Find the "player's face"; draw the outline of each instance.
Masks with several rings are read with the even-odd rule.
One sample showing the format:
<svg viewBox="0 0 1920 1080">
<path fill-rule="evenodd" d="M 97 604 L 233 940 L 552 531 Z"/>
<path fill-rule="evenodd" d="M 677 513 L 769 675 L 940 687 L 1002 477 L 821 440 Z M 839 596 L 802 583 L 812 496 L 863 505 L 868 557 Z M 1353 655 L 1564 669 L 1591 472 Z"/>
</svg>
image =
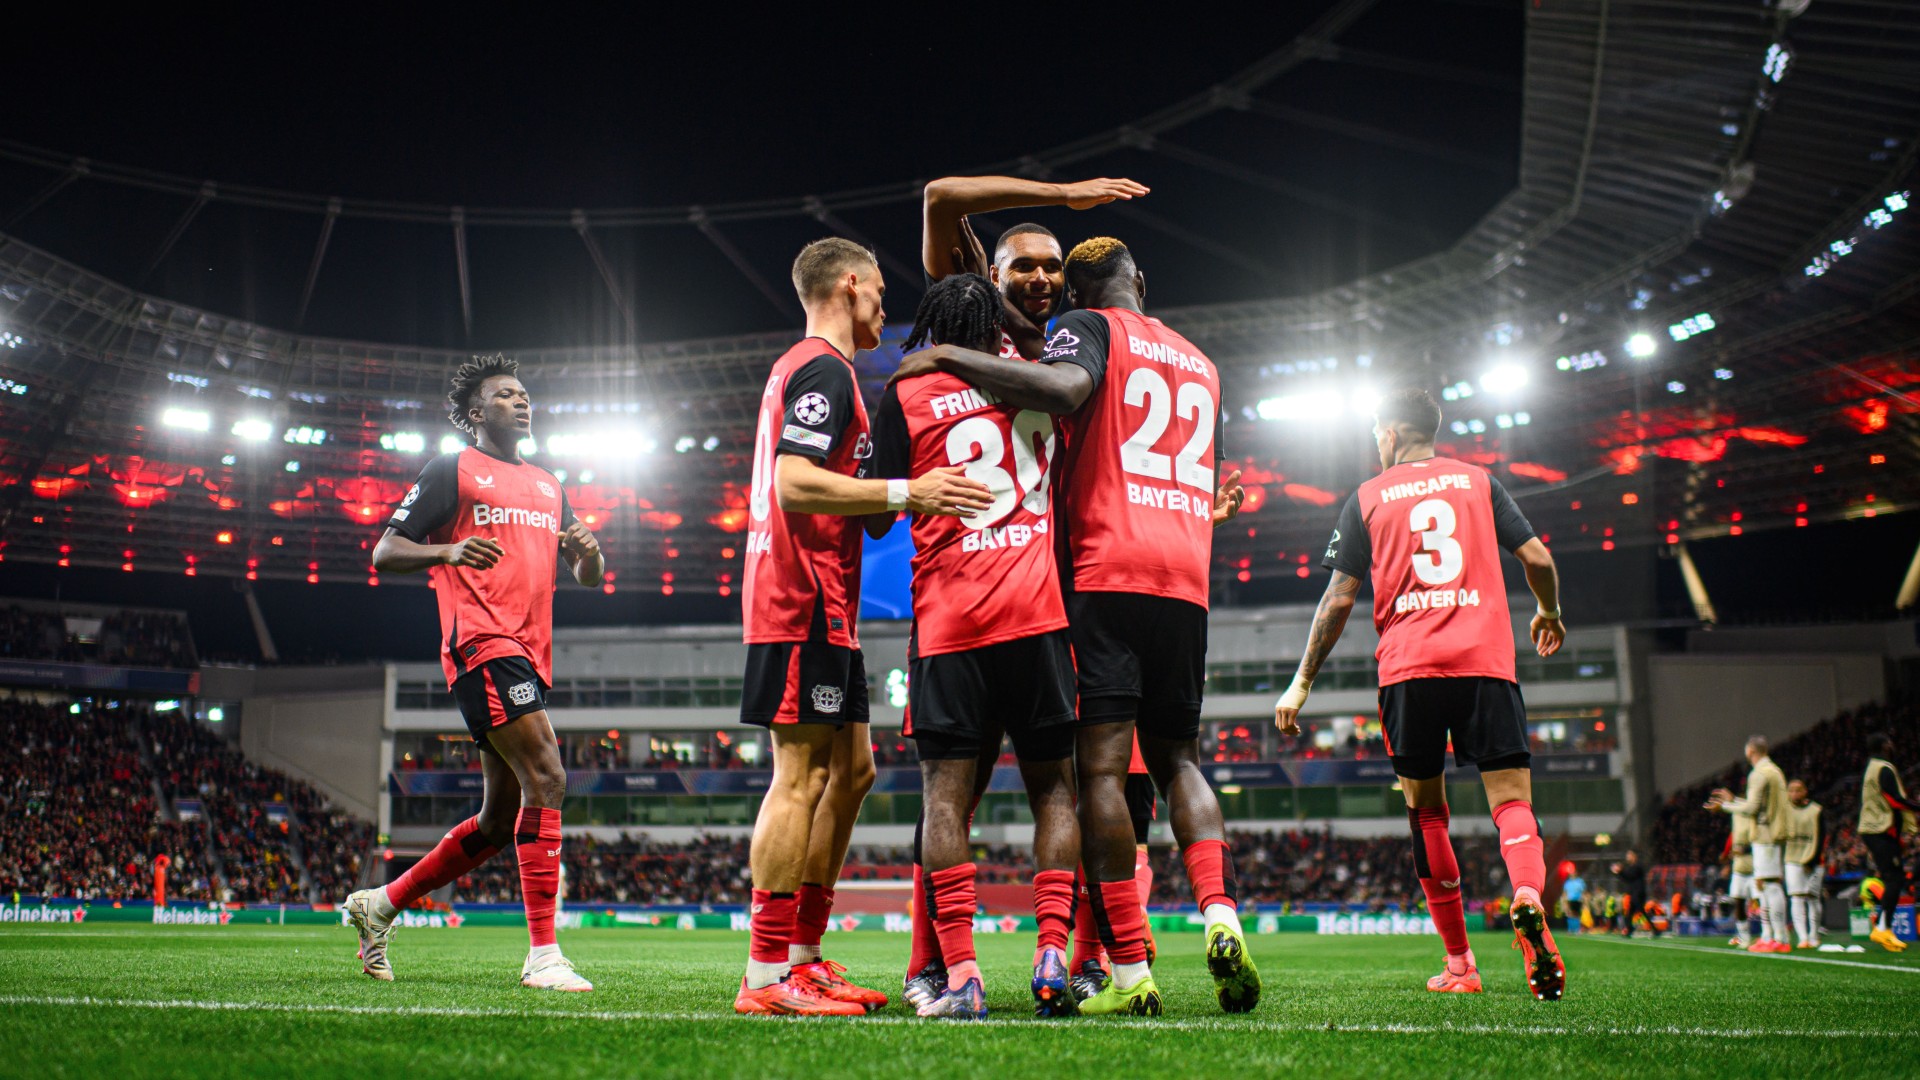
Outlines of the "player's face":
<svg viewBox="0 0 1920 1080">
<path fill-rule="evenodd" d="M 1788 791 L 1791 802 L 1796 806 L 1805 806 L 1810 800 L 1810 796 L 1805 784 L 1799 781 L 1793 781 L 1788 784 Z"/>
<path fill-rule="evenodd" d="M 1392 467 L 1397 440 L 1396 435 L 1390 428 L 1382 424 L 1376 419 L 1372 432 L 1383 471 Z"/>
<path fill-rule="evenodd" d="M 1063 254 L 1057 239 L 1039 233 L 1023 233 L 1009 239 L 999 251 L 993 269 L 993 279 L 1003 296 L 1039 326 L 1054 314 L 1065 291 Z"/>
<path fill-rule="evenodd" d="M 511 431 L 523 437 L 531 431 L 531 407 L 528 392 L 515 376 L 508 375 L 491 376 L 482 383 L 474 409 L 476 425 L 499 431 Z"/>
<path fill-rule="evenodd" d="M 876 265 L 861 274 L 852 284 L 853 302 L 854 344 L 856 350 L 868 350 L 878 347 L 885 320 L 884 305 L 885 285 L 882 273 Z"/>
</svg>

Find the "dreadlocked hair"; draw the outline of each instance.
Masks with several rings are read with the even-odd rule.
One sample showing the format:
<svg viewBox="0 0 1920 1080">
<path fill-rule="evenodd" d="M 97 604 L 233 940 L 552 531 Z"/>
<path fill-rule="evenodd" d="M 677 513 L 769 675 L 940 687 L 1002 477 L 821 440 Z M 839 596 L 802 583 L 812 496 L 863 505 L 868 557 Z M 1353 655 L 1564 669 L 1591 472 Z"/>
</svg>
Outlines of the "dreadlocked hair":
<svg viewBox="0 0 1920 1080">
<path fill-rule="evenodd" d="M 1092 237 L 1074 246 L 1065 261 L 1065 271 L 1069 288 L 1077 292 L 1084 292 L 1091 286 L 1134 272 L 1135 266 L 1129 250 L 1123 242 L 1111 237 Z"/>
<path fill-rule="evenodd" d="M 518 361 L 503 354 L 477 356 L 462 364 L 453 375 L 447 397 L 449 421 L 462 431 L 472 434 L 473 429 L 467 415 L 483 383 L 489 378 L 502 375 L 517 376 L 519 366 Z"/>
<path fill-rule="evenodd" d="M 933 284 L 924 295 L 916 311 L 915 324 L 902 349 L 907 352 L 932 343 L 952 344 L 979 351 L 997 353 L 1002 323 L 1002 303 L 999 294 L 986 279 L 976 274 L 961 274 L 947 277 Z"/>
</svg>

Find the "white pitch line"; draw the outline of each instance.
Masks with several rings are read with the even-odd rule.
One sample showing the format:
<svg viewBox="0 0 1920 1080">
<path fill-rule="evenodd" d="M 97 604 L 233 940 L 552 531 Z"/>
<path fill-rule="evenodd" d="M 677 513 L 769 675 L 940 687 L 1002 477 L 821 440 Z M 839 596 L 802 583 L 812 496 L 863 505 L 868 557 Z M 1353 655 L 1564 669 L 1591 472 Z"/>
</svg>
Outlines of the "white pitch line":
<svg viewBox="0 0 1920 1080">
<path fill-rule="evenodd" d="M 1682 1026 L 1582 1027 L 1543 1027 L 1488 1024 L 1357 1024 L 1217 1019 L 1185 1020 L 1118 1018 L 1112 1021 L 1064 1022 L 1076 1031 L 1118 1026 L 1160 1030 L 1205 1031 L 1245 1030 L 1304 1033 L 1433 1035 L 1438 1034 L 1549 1036 L 1670 1036 L 1733 1039 L 1758 1037 L 1852 1039 L 1920 1038 L 1920 1031 L 1894 1032 L 1883 1030 L 1806 1030 L 1751 1028 L 1726 1029 Z M 87 996 L 0 995 L 0 1005 L 311 1014 L 393 1017 L 512 1018 L 526 1020 L 583 1020 L 597 1022 L 779 1022 L 780 1017 L 742 1017 L 721 1013 L 586 1010 L 576 1011 L 525 1010 L 491 1007 L 398 1005 L 390 1007 L 346 1004 L 103 998 Z M 1021 1018 L 969 1022 L 962 1027 L 1061 1028 L 1064 1021 Z M 894 1015 L 846 1019 L 855 1026 L 921 1023 L 920 1018 Z"/>
<path fill-rule="evenodd" d="M 1736 956 L 1841 966 L 1920 975 L 1920 967 L 1790 954 L 1749 953 L 1745 950 L 1641 940 L 1632 940 L 1615 937 L 1581 935 L 1570 939 L 1579 941 L 1591 940 L 1639 947 L 1678 951 L 1689 951 L 1729 957 Z"/>
</svg>

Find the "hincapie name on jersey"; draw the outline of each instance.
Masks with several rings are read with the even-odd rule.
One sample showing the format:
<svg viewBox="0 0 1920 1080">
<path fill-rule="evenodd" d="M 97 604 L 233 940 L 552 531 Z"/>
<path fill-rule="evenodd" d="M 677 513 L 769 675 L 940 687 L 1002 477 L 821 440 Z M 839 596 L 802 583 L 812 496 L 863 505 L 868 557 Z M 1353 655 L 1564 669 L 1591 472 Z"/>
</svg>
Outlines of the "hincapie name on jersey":
<svg viewBox="0 0 1920 1080">
<path fill-rule="evenodd" d="M 558 516 L 549 512 L 533 510 L 523 507 L 504 507 L 475 502 L 471 508 L 475 526 L 501 525 L 519 525 L 539 527 L 557 533 L 559 529 Z"/>
<path fill-rule="evenodd" d="M 1396 615 L 1410 612 L 1458 607 L 1477 607 L 1481 603 L 1478 589 L 1440 589 L 1436 590 L 1420 590 L 1395 596 L 1394 604 Z"/>
<path fill-rule="evenodd" d="M 1407 497 L 1426 497 L 1449 489 L 1472 490 L 1471 475 L 1464 473 L 1448 473 L 1433 477 L 1399 483 L 1382 488 L 1379 494 L 1379 500 L 1384 503 Z"/>
<path fill-rule="evenodd" d="M 1201 357 L 1191 355 L 1163 342 L 1147 340 L 1137 336 L 1128 335 L 1128 348 L 1131 353 L 1153 361 L 1203 375 L 1207 373 L 1207 362 Z"/>
</svg>

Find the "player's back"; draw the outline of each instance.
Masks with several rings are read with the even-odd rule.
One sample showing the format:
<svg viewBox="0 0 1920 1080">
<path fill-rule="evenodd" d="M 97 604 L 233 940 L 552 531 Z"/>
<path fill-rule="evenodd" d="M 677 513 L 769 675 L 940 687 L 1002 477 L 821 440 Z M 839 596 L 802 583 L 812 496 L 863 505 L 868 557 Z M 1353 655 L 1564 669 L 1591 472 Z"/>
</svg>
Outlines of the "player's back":
<svg viewBox="0 0 1920 1080">
<path fill-rule="evenodd" d="M 1789 828 L 1788 821 L 1791 805 L 1784 773 L 1771 758 L 1763 758 L 1754 768 L 1754 774 L 1761 780 L 1760 795 L 1762 800 L 1755 817 L 1755 843 L 1783 843 Z"/>
<path fill-rule="evenodd" d="M 1484 469 L 1446 457 L 1399 463 L 1364 483 L 1355 497 L 1370 544 L 1380 685 L 1387 685 L 1413 678 L 1479 676 L 1515 681 L 1514 638 L 1499 559 L 1500 543 L 1496 528 L 1491 477 Z"/>
<path fill-rule="evenodd" d="M 918 476 L 937 468 L 964 465 L 967 477 L 987 485 L 993 495 L 990 509 L 964 517 L 914 515 L 911 527 L 916 553 L 913 559 L 914 649 L 918 657 L 976 648 L 1059 629 L 1066 625 L 1053 546 L 1052 468 L 1058 444 L 1052 417 L 1043 412 L 1016 409 L 948 374 L 930 374 L 894 383 L 881 403 L 876 454 L 881 473 Z M 890 446 L 897 428 L 904 434 L 904 446 Z"/>
<path fill-rule="evenodd" d="M 1158 320 L 1133 311 L 1111 307 L 1091 312 L 1104 320 L 1107 338 L 1104 376 L 1091 397 L 1063 423 L 1067 442 L 1062 454 L 1063 525 L 1070 551 L 1072 588 L 1081 592 L 1120 592 L 1164 596 L 1207 607 L 1220 395 L 1217 369 L 1191 342 Z M 1057 331 L 1047 357 L 1061 355 L 1066 347 Z"/>
</svg>

